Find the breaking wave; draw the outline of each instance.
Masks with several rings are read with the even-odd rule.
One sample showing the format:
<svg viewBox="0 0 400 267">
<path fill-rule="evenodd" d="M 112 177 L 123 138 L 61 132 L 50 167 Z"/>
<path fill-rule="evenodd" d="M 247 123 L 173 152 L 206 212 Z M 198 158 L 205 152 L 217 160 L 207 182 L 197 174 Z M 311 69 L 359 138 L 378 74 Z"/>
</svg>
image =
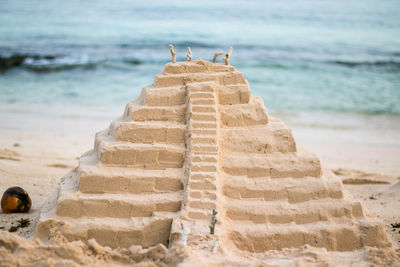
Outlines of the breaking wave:
<svg viewBox="0 0 400 267">
<path fill-rule="evenodd" d="M 331 63 L 348 67 L 360 67 L 364 66 L 371 67 L 389 67 L 400 68 L 400 62 L 391 60 L 365 61 L 350 61 L 338 60 L 334 60 L 336 61 L 332 61 L 328 62 Z"/>
<path fill-rule="evenodd" d="M 108 66 L 106 63 L 111 60 L 103 59 L 91 59 L 86 55 L 53 55 L 31 54 L 21 54 L 17 53 L 7 56 L 0 56 L 0 73 L 3 73 L 11 69 L 20 67 L 33 72 L 40 73 L 52 72 L 53 71 L 70 70 L 79 68 L 84 69 L 91 69 L 96 67 L 100 65 Z M 135 58 L 128 58 L 122 60 L 125 64 L 134 65 L 139 65 L 143 63 L 143 61 Z"/>
</svg>

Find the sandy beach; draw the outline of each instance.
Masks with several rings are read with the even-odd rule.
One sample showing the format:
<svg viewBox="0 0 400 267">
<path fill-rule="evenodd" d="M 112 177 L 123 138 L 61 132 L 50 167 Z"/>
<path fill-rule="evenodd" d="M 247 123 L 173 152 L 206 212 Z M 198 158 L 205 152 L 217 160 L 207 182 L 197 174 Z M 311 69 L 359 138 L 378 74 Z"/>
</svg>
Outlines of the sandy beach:
<svg viewBox="0 0 400 267">
<path fill-rule="evenodd" d="M 0 213 L 0 267 L 23 266 L 216 266 L 337 267 L 400 266 L 400 38 L 400 6 L 396 0 L 334 1 L 234 1 L 127 1 L 123 0 L 87 2 L 78 0 L 62 1 L 43 0 L 19 1 L 3 0 L 0 5 L 0 190 L 3 195 Z"/>
<path fill-rule="evenodd" d="M 394 264 L 399 258 L 400 252 L 399 248 L 400 232 L 398 228 L 393 228 L 392 224 L 399 223 L 400 213 L 398 207 L 400 200 L 399 192 L 400 188 L 400 147 L 396 146 L 342 143 L 331 142 L 329 138 L 313 138 L 312 131 L 325 137 L 324 129 L 301 127 L 293 128 L 295 137 L 298 137 L 298 144 L 316 153 L 320 158 L 324 166 L 330 169 L 342 179 L 346 193 L 356 200 L 361 201 L 369 216 L 381 218 L 384 222 L 393 248 L 397 252 L 397 256 L 389 254 L 381 255 L 373 249 L 365 249 L 352 253 L 348 252 L 340 254 L 344 265 L 355 261 L 357 266 L 374 263 L 378 265 L 389 263 Z M 85 129 L 77 128 L 73 130 L 59 132 L 53 131 L 0 129 L 0 187 L 2 191 L 11 186 L 17 185 L 23 187 L 31 196 L 33 203 L 31 211 L 26 214 L 6 214 L 0 213 L 0 225 L 5 231 L 20 218 L 29 218 L 33 221 L 29 227 L 20 229 L 12 234 L 2 232 L 2 237 L 23 247 L 27 246 L 25 253 L 33 249 L 32 245 L 26 244 L 21 240 L 11 240 L 8 235 L 17 235 L 29 240 L 34 240 L 34 233 L 40 210 L 49 196 L 55 192 L 62 177 L 77 166 L 80 155 L 93 148 L 94 132 L 97 126 L 93 126 L 84 134 Z M 260 264 L 285 265 L 290 266 L 295 263 L 311 264 L 311 257 L 315 263 L 324 262 L 328 264 L 336 264 L 335 252 L 308 247 L 299 250 L 286 250 L 275 254 L 266 253 L 255 256 L 243 255 L 234 257 L 232 261 L 239 266 L 244 257 L 249 257 Z M 75 264 L 90 263 L 100 264 L 115 262 L 110 255 L 121 252 L 111 252 L 104 248 L 99 247 L 103 254 L 110 258 L 100 260 L 94 256 L 77 256 L 77 259 L 68 258 L 67 262 L 71 261 Z M 334 134 L 341 135 L 343 139 L 350 140 L 345 130 L 334 130 Z M 57 261 L 65 262 L 64 256 L 53 258 L 54 254 L 49 254 L 48 258 Z M 81 243 L 77 247 L 85 253 L 92 250 Z M 58 246 L 44 248 L 57 254 Z M 187 260 L 191 261 L 200 255 L 186 256 Z M 170 251 L 161 258 L 166 261 L 170 256 Z M 223 258 L 212 258 L 213 262 L 222 262 Z M 8 258 L 10 262 L 17 263 L 17 259 Z M 365 135 L 373 135 L 377 133 L 364 132 Z M 350 138 L 357 139 L 357 135 Z M 150 257 L 150 261 L 155 260 Z"/>
</svg>

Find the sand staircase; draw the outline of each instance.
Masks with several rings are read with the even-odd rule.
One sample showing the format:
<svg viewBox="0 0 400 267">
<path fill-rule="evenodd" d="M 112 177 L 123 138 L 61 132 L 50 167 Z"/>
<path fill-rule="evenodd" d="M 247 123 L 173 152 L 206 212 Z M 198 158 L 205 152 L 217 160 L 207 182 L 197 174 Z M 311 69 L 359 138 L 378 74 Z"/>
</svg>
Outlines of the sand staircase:
<svg viewBox="0 0 400 267">
<path fill-rule="evenodd" d="M 208 232 L 208 224 L 213 208 L 218 211 L 217 233 L 227 247 L 255 252 L 288 247 L 298 247 L 307 244 L 332 250 L 354 250 L 366 245 L 375 246 L 389 246 L 384 227 L 379 221 L 365 218 L 361 205 L 343 196 L 342 182 L 328 171 L 322 169 L 316 156 L 306 151 L 298 150 L 290 130 L 281 121 L 268 116 L 261 98 L 251 96 L 247 81 L 233 67 L 198 60 L 190 62 L 169 63 L 165 67 L 163 73 L 157 75 L 152 86 L 144 88 L 140 97 L 127 105 L 123 117 L 111 123 L 110 128 L 96 135 L 95 148 L 81 157 L 78 168 L 64 178 L 57 196 L 43 211 L 36 235 L 43 239 L 62 237 L 72 240 L 95 238 L 100 244 L 115 247 L 128 247 L 132 245 L 141 245 L 146 247 L 160 243 L 167 244 L 179 239 L 185 226 L 191 229 L 191 236 L 204 235 Z"/>
<path fill-rule="evenodd" d="M 113 247 L 128 247 L 134 244 L 149 246 L 160 243 L 167 244 L 172 221 L 180 210 L 181 206 L 183 191 L 184 172 L 182 167 L 185 153 L 185 135 L 184 112 L 186 108 L 180 103 L 158 104 L 153 102 L 152 92 L 159 90 L 155 88 L 147 88 L 149 97 L 145 101 L 148 106 L 142 106 L 138 103 L 133 103 L 127 106 L 125 114 L 121 119 L 113 122 L 108 130 L 96 134 L 95 150 L 81 157 L 79 166 L 73 174 L 62 182 L 57 202 L 56 218 L 61 219 L 63 225 L 56 230 L 70 240 L 95 238 L 99 243 Z M 38 228 L 39 235 L 44 231 L 48 231 L 47 224 L 43 223 Z M 161 112 L 165 116 L 153 117 L 157 112 Z"/>
<path fill-rule="evenodd" d="M 224 236 L 226 244 L 234 244 L 236 248 L 253 252 L 261 252 L 267 250 L 302 246 L 306 244 L 317 247 L 324 247 L 330 250 L 346 251 L 358 249 L 365 245 L 374 246 L 388 246 L 384 226 L 378 221 L 370 219 L 365 219 L 361 204 L 344 198 L 342 184 L 340 180 L 327 170 L 322 171 L 318 158 L 306 151 L 297 150 L 291 133 L 281 121 L 272 118 L 265 124 L 237 125 L 233 117 L 228 115 L 233 113 L 234 106 L 230 106 L 227 110 L 225 128 L 221 129 L 221 148 L 224 152 L 221 158 L 221 164 L 223 171 L 220 178 L 221 182 L 222 205 L 221 209 L 224 213 Z M 235 126 L 229 126 L 231 118 Z"/>
<path fill-rule="evenodd" d="M 217 173 L 218 165 L 218 153 L 217 134 L 218 130 L 217 123 L 217 102 L 216 91 L 218 87 L 216 83 L 208 82 L 200 83 L 188 83 L 186 86 L 188 94 L 188 140 L 189 152 L 187 161 L 188 169 L 188 177 L 186 199 L 186 215 L 188 219 L 199 220 L 204 219 L 208 220 L 211 216 L 212 210 L 216 209 L 217 197 L 216 183 L 218 175 Z"/>
</svg>

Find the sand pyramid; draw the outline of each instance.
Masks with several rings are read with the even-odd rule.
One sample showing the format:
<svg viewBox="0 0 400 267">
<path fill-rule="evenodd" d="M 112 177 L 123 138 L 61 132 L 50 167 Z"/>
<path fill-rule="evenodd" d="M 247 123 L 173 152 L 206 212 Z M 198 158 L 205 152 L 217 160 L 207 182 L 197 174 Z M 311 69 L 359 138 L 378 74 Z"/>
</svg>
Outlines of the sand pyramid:
<svg viewBox="0 0 400 267">
<path fill-rule="evenodd" d="M 140 97 L 127 105 L 122 117 L 112 122 L 108 129 L 97 134 L 94 149 L 81 157 L 79 167 L 63 179 L 57 196 L 43 210 L 36 235 L 44 240 L 62 236 L 70 240 L 88 240 L 94 237 L 100 244 L 115 247 L 128 247 L 132 245 L 151 246 L 159 243 L 170 244 L 181 238 L 184 229 L 190 229 L 190 236 L 206 235 L 209 231 L 208 225 L 213 209 L 218 211 L 216 233 L 225 246 L 255 252 L 308 245 L 341 251 L 352 250 L 366 246 L 390 246 L 386 236 L 384 225 L 375 219 L 365 218 L 360 203 L 352 201 L 343 195 L 342 182 L 329 171 L 322 169 L 318 158 L 313 154 L 297 148 L 291 132 L 282 121 L 269 117 L 261 98 L 252 96 L 247 82 L 240 73 L 231 66 L 198 60 L 189 62 L 168 63 L 163 72 L 155 77 L 153 85 L 144 88 Z"/>
</svg>

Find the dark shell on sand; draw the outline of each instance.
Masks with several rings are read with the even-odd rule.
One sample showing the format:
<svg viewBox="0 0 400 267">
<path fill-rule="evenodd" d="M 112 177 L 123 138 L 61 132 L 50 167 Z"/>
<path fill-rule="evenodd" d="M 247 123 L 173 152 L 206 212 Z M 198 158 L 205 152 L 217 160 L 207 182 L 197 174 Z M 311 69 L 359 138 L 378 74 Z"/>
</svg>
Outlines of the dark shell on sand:
<svg viewBox="0 0 400 267">
<path fill-rule="evenodd" d="M 1 207 L 3 212 L 6 213 L 18 213 L 27 212 L 30 210 L 32 203 L 30 198 L 28 194 L 25 190 L 20 187 L 9 187 L 4 193 L 1 200 Z"/>
</svg>

